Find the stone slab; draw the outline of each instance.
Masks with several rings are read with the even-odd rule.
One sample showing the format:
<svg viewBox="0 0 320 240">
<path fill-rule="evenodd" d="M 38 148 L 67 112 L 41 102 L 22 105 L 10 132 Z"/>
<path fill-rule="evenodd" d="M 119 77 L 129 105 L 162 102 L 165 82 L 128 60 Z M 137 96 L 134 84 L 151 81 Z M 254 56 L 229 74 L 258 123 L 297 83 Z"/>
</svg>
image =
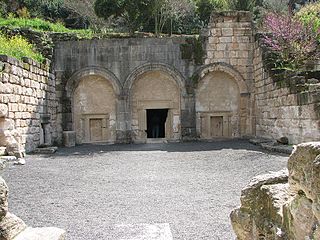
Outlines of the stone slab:
<svg viewBox="0 0 320 240">
<path fill-rule="evenodd" d="M 170 229 L 170 225 L 167 223 L 164 223 L 160 224 L 126 224 L 116 225 L 115 229 L 118 237 L 115 239 L 120 240 L 124 239 L 129 240 L 173 240 L 173 237 Z"/>
<path fill-rule="evenodd" d="M 287 154 L 291 154 L 293 150 L 293 146 L 287 145 L 275 145 L 268 143 L 262 143 L 260 146 L 264 149 L 269 151 L 282 153 Z"/>
<path fill-rule="evenodd" d="M 53 227 L 48 227 L 46 228 L 28 228 L 24 231 L 19 234 L 14 240 L 64 240 L 65 238 L 65 234 L 66 234 L 65 230 Z"/>
<path fill-rule="evenodd" d="M 44 148 L 38 148 L 33 151 L 33 153 L 40 154 L 51 154 L 55 153 L 58 149 L 58 147 L 46 147 Z"/>
</svg>

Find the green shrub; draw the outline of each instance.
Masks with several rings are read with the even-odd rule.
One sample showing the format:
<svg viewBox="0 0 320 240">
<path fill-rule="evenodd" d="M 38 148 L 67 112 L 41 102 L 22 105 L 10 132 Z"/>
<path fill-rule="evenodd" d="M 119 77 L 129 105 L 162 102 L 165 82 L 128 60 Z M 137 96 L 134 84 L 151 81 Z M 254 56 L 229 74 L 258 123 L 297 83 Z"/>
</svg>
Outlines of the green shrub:
<svg viewBox="0 0 320 240">
<path fill-rule="evenodd" d="M 22 37 L 20 36 L 16 36 L 9 38 L 4 35 L 0 33 L 0 54 L 3 55 L 7 55 L 16 58 L 20 60 L 24 57 L 32 58 L 33 59 L 41 63 L 44 59 L 44 57 L 39 53 L 34 50 L 34 46 Z"/>
<path fill-rule="evenodd" d="M 313 25 L 313 30 L 317 32 L 320 30 L 320 3 L 312 3 L 314 4 L 310 4 L 306 5 L 297 12 L 295 16 L 297 18 L 301 21 L 307 26 L 311 24 Z"/>
<path fill-rule="evenodd" d="M 84 38 L 89 38 L 89 39 L 93 37 L 93 32 L 91 29 L 87 29 L 73 30 L 66 28 L 63 24 L 58 22 L 56 23 L 52 23 L 48 21 L 43 20 L 39 18 L 17 18 L 10 16 L 7 18 L 0 18 L 0 27 L 22 28 L 29 28 L 38 31 L 58 32 L 63 33 L 74 33 Z"/>
</svg>

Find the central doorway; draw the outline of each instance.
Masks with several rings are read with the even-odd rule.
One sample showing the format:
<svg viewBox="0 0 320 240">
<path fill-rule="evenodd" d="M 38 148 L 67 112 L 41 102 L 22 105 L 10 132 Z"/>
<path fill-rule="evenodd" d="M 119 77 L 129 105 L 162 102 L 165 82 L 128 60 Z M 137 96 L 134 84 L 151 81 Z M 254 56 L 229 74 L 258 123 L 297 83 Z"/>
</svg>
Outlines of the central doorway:
<svg viewBox="0 0 320 240">
<path fill-rule="evenodd" d="M 165 138 L 165 126 L 168 115 L 168 109 L 147 109 L 147 138 Z"/>
</svg>

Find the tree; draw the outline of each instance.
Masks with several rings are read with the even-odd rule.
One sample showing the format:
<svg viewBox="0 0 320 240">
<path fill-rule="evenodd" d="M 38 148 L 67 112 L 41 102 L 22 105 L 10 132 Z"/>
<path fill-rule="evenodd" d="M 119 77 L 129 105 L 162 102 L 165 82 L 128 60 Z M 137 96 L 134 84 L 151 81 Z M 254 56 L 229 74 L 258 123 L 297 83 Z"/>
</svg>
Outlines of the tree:
<svg viewBox="0 0 320 240">
<path fill-rule="evenodd" d="M 229 8 L 233 9 L 231 10 L 246 11 L 253 11 L 253 10 L 256 5 L 256 0 L 229 0 Z"/>
<path fill-rule="evenodd" d="M 151 3 L 151 11 L 154 18 L 155 28 L 155 34 L 158 35 L 163 32 L 163 29 L 166 23 L 170 22 L 170 33 L 172 33 L 172 27 L 173 21 L 178 20 L 186 16 L 195 12 L 195 4 L 193 1 L 189 0 L 153 0 Z"/>
<path fill-rule="evenodd" d="M 94 9 L 97 16 L 106 19 L 106 20 L 113 16 L 114 17 L 122 17 L 125 21 L 129 29 L 130 33 L 133 33 L 141 27 L 144 20 L 143 17 L 145 12 L 148 7 L 148 2 L 151 0 L 127 0 L 129 1 L 123 0 L 96 0 L 94 5 Z"/>
<path fill-rule="evenodd" d="M 214 10 L 224 10 L 228 8 L 228 4 L 227 0 L 199 0 L 196 2 L 197 10 L 197 14 L 204 25 L 208 24 L 211 14 Z"/>
<path fill-rule="evenodd" d="M 283 15 L 272 13 L 265 17 L 265 26 L 268 33 L 264 35 L 263 42 L 270 51 L 271 49 L 272 57 L 271 61 L 277 69 L 301 70 L 305 66 L 307 61 L 318 60 L 320 55 L 317 40 L 320 34 L 318 31 L 314 31 L 312 26 L 303 24 L 300 20 L 295 19 L 288 15 Z"/>
</svg>

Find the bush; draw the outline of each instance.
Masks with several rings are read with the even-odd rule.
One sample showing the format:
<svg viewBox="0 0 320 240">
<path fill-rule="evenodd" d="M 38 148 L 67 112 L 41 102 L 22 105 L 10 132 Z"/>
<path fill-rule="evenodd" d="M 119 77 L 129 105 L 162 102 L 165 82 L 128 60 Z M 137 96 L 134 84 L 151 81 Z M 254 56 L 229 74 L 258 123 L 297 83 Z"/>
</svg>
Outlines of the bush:
<svg viewBox="0 0 320 240">
<path fill-rule="evenodd" d="M 298 20 L 291 17 L 291 16 L 276 14 L 273 13 L 266 16 L 265 21 L 265 26 L 268 33 L 264 35 L 264 42 L 266 46 L 272 53 L 272 61 L 275 69 L 284 69 L 296 71 L 302 70 L 306 65 L 308 60 L 309 62 L 315 60 L 320 57 L 317 40 L 319 34 L 314 32 L 310 26 L 304 24 Z"/>
<path fill-rule="evenodd" d="M 313 28 L 314 31 L 319 32 L 320 28 L 320 3 L 313 3 L 315 4 L 310 4 L 306 5 L 302 8 L 296 13 L 295 17 L 301 21 L 306 25 L 308 26 L 311 24 Z"/>
<path fill-rule="evenodd" d="M 22 37 L 20 36 L 16 36 L 9 38 L 0 33 L 0 54 L 3 55 L 7 55 L 16 58 L 20 60 L 24 57 L 32 58 L 33 59 L 41 63 L 44 59 L 44 57 L 39 53 L 34 50 L 34 46 Z"/>
<path fill-rule="evenodd" d="M 89 39 L 93 37 L 93 31 L 89 29 L 73 30 L 66 28 L 62 23 L 56 22 L 58 23 L 53 23 L 37 18 L 19 18 L 10 17 L 6 18 L 0 18 L 0 27 L 23 28 L 29 28 L 38 31 L 58 32 L 67 33 L 74 33 L 81 37 L 85 38 L 89 38 Z"/>
</svg>

